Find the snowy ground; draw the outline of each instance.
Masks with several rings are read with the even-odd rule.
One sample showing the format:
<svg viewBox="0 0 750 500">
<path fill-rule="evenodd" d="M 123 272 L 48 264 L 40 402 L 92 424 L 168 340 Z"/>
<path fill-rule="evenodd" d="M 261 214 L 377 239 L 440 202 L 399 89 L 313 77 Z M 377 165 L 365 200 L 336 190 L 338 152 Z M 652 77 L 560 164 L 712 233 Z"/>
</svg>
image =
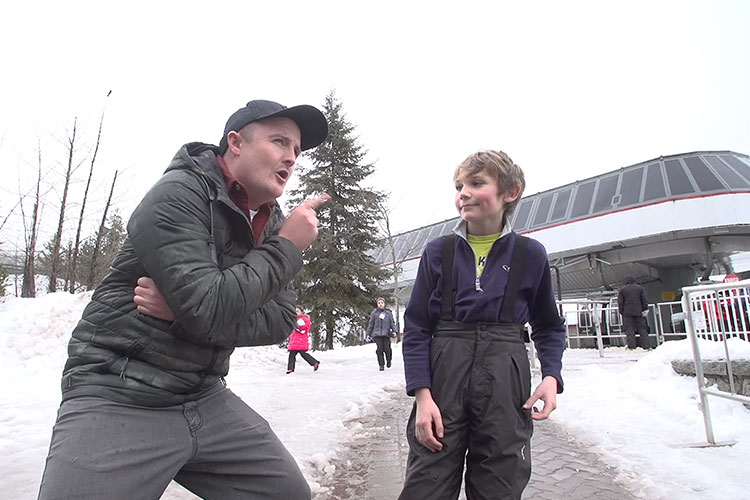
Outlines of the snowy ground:
<svg viewBox="0 0 750 500">
<path fill-rule="evenodd" d="M 684 446 L 706 441 L 702 415 L 698 408 L 696 380 L 673 373 L 669 361 L 692 357 L 688 342 L 670 342 L 650 353 L 613 348 L 606 350 L 604 359 L 594 350 L 570 350 L 565 354 L 565 391 L 558 399 L 559 407 L 552 418 L 594 449 L 621 472 L 620 478 L 646 499 L 747 499 L 745 486 L 750 452 L 750 412 L 740 404 L 715 397 L 710 403 L 716 439 L 737 441 L 734 446 L 718 448 L 692 448 Z M 273 347 L 238 349 L 232 359 L 228 386 L 270 421 L 278 435 L 295 456 L 317 499 L 327 498 L 325 483 L 334 471 L 333 459 L 341 456 L 347 445 L 363 433 L 360 418 L 376 410 L 377 404 L 386 402 L 394 391 L 403 391 L 403 368 L 398 344 L 395 349 L 393 369 L 378 373 L 372 344 L 313 353 L 322 363 L 317 373 L 299 358 L 296 373 L 285 375 L 286 351 Z M 0 471 L 0 489 L 4 498 L 27 500 L 35 498 L 60 397 L 59 382 L 68 337 L 90 295 L 57 293 L 35 299 L 8 298 L 0 307 Z M 750 342 L 735 341 L 731 346 L 733 358 L 750 358 Z M 193 495 L 173 483 L 162 499 L 195 499 Z M 716 346 L 705 344 L 702 352 L 718 357 L 721 353 Z"/>
</svg>

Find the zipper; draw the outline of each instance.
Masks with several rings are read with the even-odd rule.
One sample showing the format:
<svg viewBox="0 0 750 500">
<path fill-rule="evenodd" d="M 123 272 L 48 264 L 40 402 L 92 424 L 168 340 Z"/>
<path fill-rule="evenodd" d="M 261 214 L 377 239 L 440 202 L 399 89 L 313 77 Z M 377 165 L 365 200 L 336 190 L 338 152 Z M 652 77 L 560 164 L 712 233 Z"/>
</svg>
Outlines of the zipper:
<svg viewBox="0 0 750 500">
<path fill-rule="evenodd" d="M 477 257 L 473 248 L 469 243 L 469 247 L 471 248 L 473 256 L 473 265 L 475 273 L 475 291 L 478 292 L 482 293 L 484 292 L 482 288 L 481 289 L 481 285 L 480 278 L 481 280 L 481 275 L 477 274 Z"/>
<path fill-rule="evenodd" d="M 125 371 L 127 364 L 128 364 L 130 359 L 129 357 L 125 357 L 124 359 L 124 363 L 120 372 L 119 376 L 124 382 L 126 379 L 125 375 Z"/>
</svg>

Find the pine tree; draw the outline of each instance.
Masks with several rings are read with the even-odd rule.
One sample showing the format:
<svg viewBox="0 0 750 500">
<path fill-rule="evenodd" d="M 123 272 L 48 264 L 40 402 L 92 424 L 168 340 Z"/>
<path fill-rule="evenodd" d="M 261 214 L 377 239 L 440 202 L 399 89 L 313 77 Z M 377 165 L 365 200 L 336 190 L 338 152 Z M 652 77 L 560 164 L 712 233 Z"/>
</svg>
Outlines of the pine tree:
<svg viewBox="0 0 750 500">
<path fill-rule="evenodd" d="M 381 283 L 387 276 L 387 271 L 373 261 L 370 252 L 377 245 L 378 235 L 375 223 L 385 194 L 361 186 L 374 170 L 374 165 L 362 162 L 366 153 L 358 142 L 352 125 L 346 120 L 341 104 L 332 91 L 325 99 L 323 110 L 329 124 L 329 135 L 324 143 L 307 155 L 313 164 L 308 167 L 299 166 L 300 187 L 291 191 L 290 206 L 295 206 L 315 195 L 327 193 L 332 197 L 318 211 L 319 237 L 304 254 L 305 264 L 294 282 L 299 302 L 309 312 L 312 321 L 313 349 L 333 349 L 335 337 L 342 340 L 360 333 L 367 320 Z M 326 335 L 321 347 L 321 333 Z"/>
</svg>

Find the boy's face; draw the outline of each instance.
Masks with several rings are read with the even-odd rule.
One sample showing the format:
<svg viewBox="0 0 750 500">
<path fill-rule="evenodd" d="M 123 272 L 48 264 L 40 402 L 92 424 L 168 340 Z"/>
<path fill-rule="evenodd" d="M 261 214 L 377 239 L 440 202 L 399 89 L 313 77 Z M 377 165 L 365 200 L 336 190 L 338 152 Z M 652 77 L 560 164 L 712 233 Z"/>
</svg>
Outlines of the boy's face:
<svg viewBox="0 0 750 500">
<path fill-rule="evenodd" d="M 509 189 L 502 193 L 498 181 L 483 171 L 471 174 L 466 172 L 461 172 L 455 181 L 456 192 L 455 205 L 460 215 L 469 225 L 469 233 L 478 235 L 498 233 L 502 231 L 502 222 L 506 204 L 511 202 L 517 198 L 520 192 L 520 187 Z"/>
</svg>

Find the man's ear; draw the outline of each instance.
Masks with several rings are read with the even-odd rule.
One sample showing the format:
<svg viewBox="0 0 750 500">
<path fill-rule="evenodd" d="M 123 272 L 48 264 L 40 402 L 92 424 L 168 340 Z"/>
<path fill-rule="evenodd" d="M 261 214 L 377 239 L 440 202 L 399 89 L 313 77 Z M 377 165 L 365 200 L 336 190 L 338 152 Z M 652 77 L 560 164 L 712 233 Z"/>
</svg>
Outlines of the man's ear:
<svg viewBox="0 0 750 500">
<path fill-rule="evenodd" d="M 505 203 L 511 203 L 517 199 L 521 192 L 521 185 L 516 185 L 506 191 L 503 195 L 503 199 Z"/>
<path fill-rule="evenodd" d="M 233 154 L 238 155 L 242 139 L 241 135 L 236 131 L 230 131 L 227 135 L 227 142 L 228 146 L 227 150 L 232 152 Z"/>
</svg>

